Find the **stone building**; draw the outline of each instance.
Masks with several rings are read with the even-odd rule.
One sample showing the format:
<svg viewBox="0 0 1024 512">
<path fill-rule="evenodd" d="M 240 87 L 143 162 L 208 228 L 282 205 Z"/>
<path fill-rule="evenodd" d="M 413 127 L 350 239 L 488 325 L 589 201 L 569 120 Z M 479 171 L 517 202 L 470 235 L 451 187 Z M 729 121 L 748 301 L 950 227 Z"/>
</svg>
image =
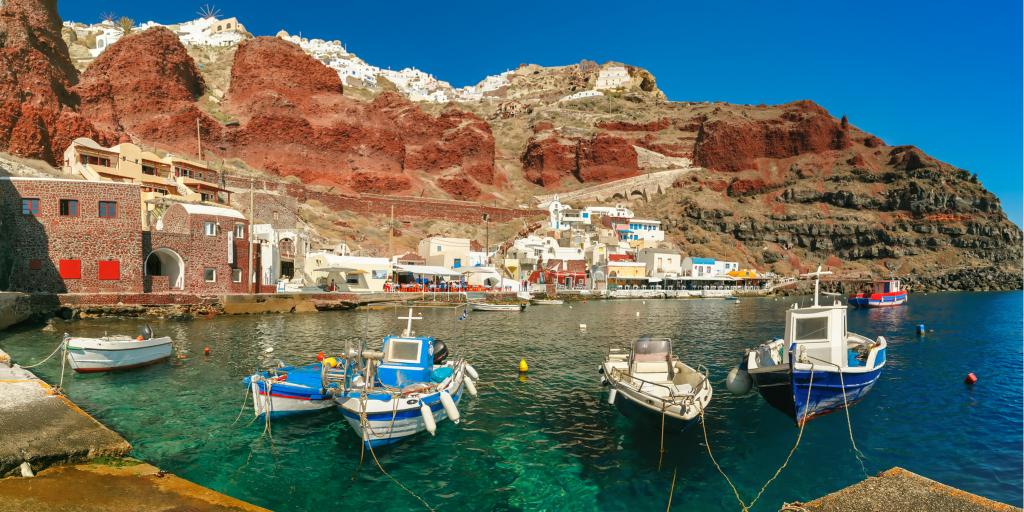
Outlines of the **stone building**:
<svg viewBox="0 0 1024 512">
<path fill-rule="evenodd" d="M 144 234 L 142 242 L 145 259 L 145 287 L 147 292 L 165 292 L 182 291 L 190 293 L 244 293 L 249 291 L 248 238 L 249 226 L 244 216 L 234 209 L 200 204 L 180 203 L 168 207 L 150 231 Z"/>
<path fill-rule="evenodd" d="M 0 290 L 58 293 L 136 293 L 142 291 L 142 247 L 140 190 L 138 184 L 63 179 L 0 177 Z"/>
</svg>

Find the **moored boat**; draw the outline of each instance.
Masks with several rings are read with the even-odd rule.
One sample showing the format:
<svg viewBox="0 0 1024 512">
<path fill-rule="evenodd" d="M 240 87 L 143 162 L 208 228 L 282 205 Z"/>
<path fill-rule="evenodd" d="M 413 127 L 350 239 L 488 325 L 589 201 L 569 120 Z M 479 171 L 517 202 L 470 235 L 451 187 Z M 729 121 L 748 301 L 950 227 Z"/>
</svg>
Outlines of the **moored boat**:
<svg viewBox="0 0 1024 512">
<path fill-rule="evenodd" d="M 666 428 L 673 430 L 682 430 L 699 420 L 702 412 L 710 402 L 712 395 L 712 387 L 705 372 L 701 372 L 681 362 L 672 353 L 672 341 L 667 338 L 642 337 L 632 343 L 629 349 L 611 349 L 600 369 L 602 382 L 610 386 L 608 401 L 626 416 L 664 420 Z"/>
<path fill-rule="evenodd" d="M 356 371 L 348 372 L 341 376 L 335 399 L 342 413 L 364 444 L 372 448 L 395 443 L 425 430 L 434 435 L 438 423 L 446 419 L 458 424 L 461 418 L 458 407 L 464 391 L 476 396 L 476 388 L 473 380 L 478 374 L 464 359 L 447 360 L 448 350 L 443 342 L 430 337 L 416 336 L 412 329 L 413 314 L 410 308 L 407 327 L 401 336 L 384 337 L 382 351 L 364 350 L 349 351 L 345 356 Z"/>
<path fill-rule="evenodd" d="M 328 358 L 323 361 L 303 366 L 283 366 L 259 372 L 245 378 L 243 382 L 252 391 L 254 414 L 258 417 L 268 413 L 272 417 L 323 410 L 335 406 L 330 384 L 326 383 L 325 373 L 338 364 L 334 358 Z"/>
<path fill-rule="evenodd" d="M 534 305 L 563 305 L 565 300 L 560 299 L 534 299 L 530 301 Z"/>
<path fill-rule="evenodd" d="M 819 277 L 830 273 L 820 271 L 804 275 L 816 278 L 813 305 L 801 308 L 796 304 L 787 311 L 784 337 L 771 340 L 745 352 L 740 365 L 730 371 L 727 381 L 729 390 L 738 394 L 746 393 L 753 384 L 770 405 L 790 416 L 799 425 L 818 416 L 847 407 L 864 398 L 878 379 L 885 364 L 887 345 L 886 340 L 880 336 L 874 341 L 864 336 L 847 331 L 847 309 L 839 300 L 831 305 L 820 305 L 818 301 Z"/>
<path fill-rule="evenodd" d="M 472 310 L 477 311 L 517 312 L 525 311 L 527 304 L 513 303 L 506 304 L 477 302 L 470 302 L 469 305 Z"/>
<path fill-rule="evenodd" d="M 134 338 L 124 335 L 105 336 L 100 338 L 72 337 L 66 334 L 64 340 L 67 360 L 72 369 L 80 373 L 101 372 L 137 368 L 166 360 L 172 355 L 172 340 L 168 337 L 154 337 L 148 326 L 142 329 L 142 334 Z"/>
<path fill-rule="evenodd" d="M 886 307 L 904 305 L 908 300 L 908 293 L 902 286 L 900 280 L 896 279 L 891 279 L 887 280 L 872 281 L 870 291 L 857 293 L 852 295 L 848 298 L 849 304 L 855 307 Z"/>
</svg>

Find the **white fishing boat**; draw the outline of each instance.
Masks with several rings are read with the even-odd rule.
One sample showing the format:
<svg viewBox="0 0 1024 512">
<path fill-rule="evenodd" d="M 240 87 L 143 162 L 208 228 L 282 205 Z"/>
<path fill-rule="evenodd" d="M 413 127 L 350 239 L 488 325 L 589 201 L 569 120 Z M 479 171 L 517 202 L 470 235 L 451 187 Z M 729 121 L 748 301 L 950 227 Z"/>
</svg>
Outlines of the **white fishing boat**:
<svg viewBox="0 0 1024 512">
<path fill-rule="evenodd" d="M 472 310 L 477 311 L 515 312 L 525 311 L 527 304 L 512 303 L 506 304 L 475 302 L 470 302 L 469 305 Z"/>
<path fill-rule="evenodd" d="M 410 307 L 407 327 L 401 336 L 384 337 L 382 351 L 364 349 L 349 351 L 343 356 L 353 371 L 327 373 L 325 377 L 328 384 L 337 383 L 335 398 L 343 415 L 366 446 L 375 447 L 395 443 L 425 430 L 433 436 L 439 422 L 447 419 L 456 424 L 460 422 L 459 403 L 465 390 L 474 397 L 477 393 L 473 379 L 479 375 L 463 358 L 447 362 L 448 350 L 443 342 L 430 337 L 416 336 L 412 329 L 412 321 L 421 317 L 413 317 Z"/>
<path fill-rule="evenodd" d="M 142 328 L 142 333 L 135 338 L 124 335 L 105 336 L 100 338 L 72 337 L 66 334 L 64 340 L 67 360 L 72 369 L 81 373 L 100 372 L 135 368 L 152 364 L 168 359 L 172 353 L 172 340 L 168 337 L 153 337 L 151 329 L 147 327 Z"/>
<path fill-rule="evenodd" d="M 563 305 L 565 300 L 560 299 L 534 299 L 530 302 L 534 305 Z"/>
<path fill-rule="evenodd" d="M 641 337 L 628 349 L 611 349 L 599 370 L 602 375 L 602 383 L 610 386 L 608 403 L 616 406 L 625 416 L 664 420 L 666 429 L 683 430 L 699 419 L 702 411 L 708 406 L 712 396 L 712 387 L 706 373 L 685 364 L 672 354 L 672 341 L 666 338 Z"/>
</svg>

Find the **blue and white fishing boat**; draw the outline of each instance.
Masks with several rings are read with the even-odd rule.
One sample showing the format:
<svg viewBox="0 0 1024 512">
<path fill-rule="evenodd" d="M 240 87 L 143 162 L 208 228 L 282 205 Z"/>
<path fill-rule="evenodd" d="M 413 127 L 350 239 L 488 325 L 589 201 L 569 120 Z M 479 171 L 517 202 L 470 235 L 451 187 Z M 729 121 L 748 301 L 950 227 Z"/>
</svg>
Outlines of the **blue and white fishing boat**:
<svg viewBox="0 0 1024 512">
<path fill-rule="evenodd" d="M 875 340 L 847 331 L 847 309 L 839 300 L 831 305 L 819 305 L 819 277 L 831 273 L 821 271 L 819 266 L 818 271 L 801 277 L 815 277 L 814 301 L 812 306 L 800 308 L 797 304 L 787 311 L 784 338 L 771 340 L 745 352 L 740 365 L 729 372 L 726 385 L 730 391 L 739 394 L 747 393 L 753 384 L 769 404 L 790 416 L 799 425 L 818 416 L 845 408 L 864 398 L 878 379 L 886 361 L 887 340 L 880 336 Z"/>
<path fill-rule="evenodd" d="M 336 358 L 328 358 L 323 361 L 304 366 L 283 366 L 259 372 L 247 377 L 242 381 L 250 388 L 253 398 L 254 413 L 257 417 L 267 414 L 273 417 L 324 410 L 334 406 L 332 388 L 336 388 L 338 384 L 326 382 L 325 375 L 327 370 L 337 365 Z"/>
<path fill-rule="evenodd" d="M 474 380 L 479 375 L 464 359 L 447 360 L 448 350 L 444 343 L 431 337 L 417 336 L 412 329 L 412 321 L 422 317 L 414 317 L 411 307 L 408 317 L 401 317 L 409 322 L 402 335 L 384 337 L 382 351 L 365 350 L 351 351 L 344 355 L 353 371 L 337 376 L 337 372 L 332 372 L 341 386 L 335 398 L 343 415 L 365 444 L 371 448 L 395 443 L 425 430 L 434 435 L 439 422 L 448 419 L 457 424 L 461 421 L 458 406 L 464 392 L 476 396 Z"/>
</svg>

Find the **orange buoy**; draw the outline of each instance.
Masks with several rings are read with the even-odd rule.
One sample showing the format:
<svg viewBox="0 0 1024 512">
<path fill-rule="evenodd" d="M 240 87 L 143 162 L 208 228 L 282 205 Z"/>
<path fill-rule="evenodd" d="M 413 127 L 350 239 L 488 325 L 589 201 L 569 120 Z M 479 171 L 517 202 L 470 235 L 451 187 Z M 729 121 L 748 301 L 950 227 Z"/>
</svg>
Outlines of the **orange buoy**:
<svg viewBox="0 0 1024 512">
<path fill-rule="evenodd" d="M 966 377 L 964 381 L 965 384 L 971 385 L 977 382 L 978 379 L 974 373 L 969 373 Z"/>
<path fill-rule="evenodd" d="M 321 362 L 324 360 L 325 356 L 324 352 L 323 351 L 319 351 L 317 355 L 317 361 Z"/>
<path fill-rule="evenodd" d="M 209 347 L 205 347 L 204 350 L 204 355 L 210 356 L 211 351 Z"/>
</svg>

